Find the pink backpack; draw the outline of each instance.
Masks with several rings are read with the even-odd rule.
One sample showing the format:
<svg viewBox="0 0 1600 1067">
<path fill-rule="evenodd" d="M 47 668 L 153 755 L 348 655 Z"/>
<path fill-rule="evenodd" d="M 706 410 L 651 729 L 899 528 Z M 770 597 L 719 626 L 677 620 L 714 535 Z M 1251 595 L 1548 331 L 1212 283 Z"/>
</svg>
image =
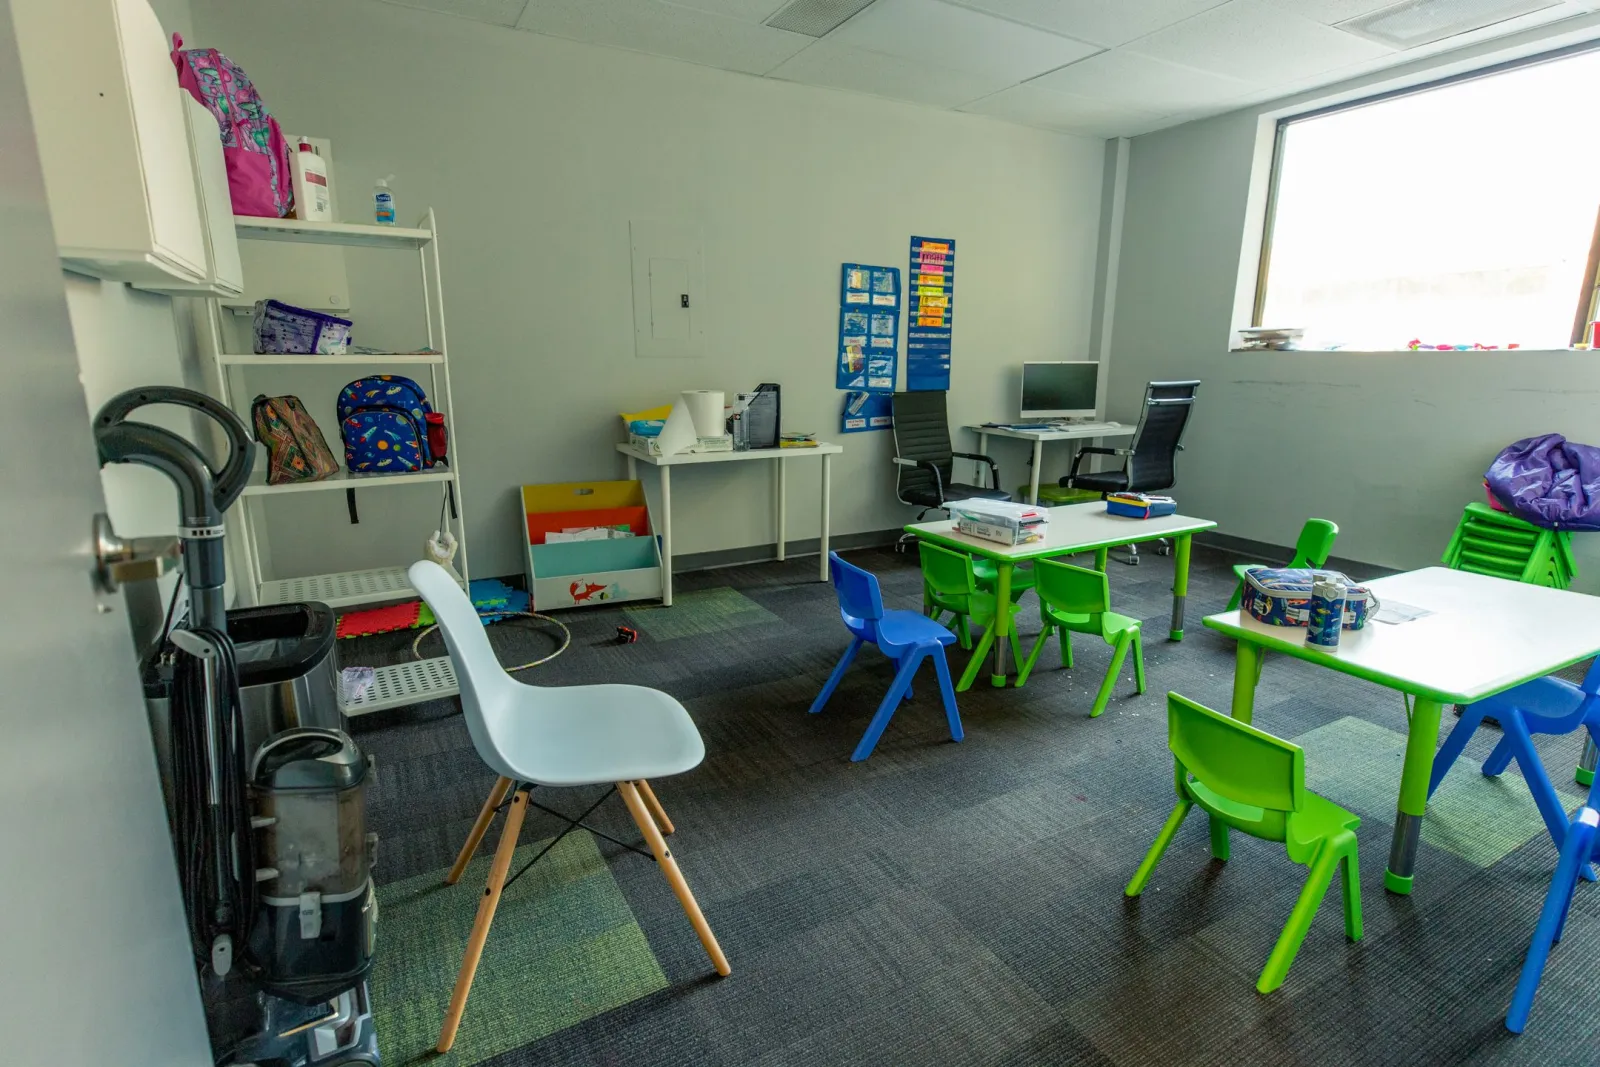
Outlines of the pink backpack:
<svg viewBox="0 0 1600 1067">
<path fill-rule="evenodd" d="M 174 33 L 171 57 L 177 70 L 179 85 L 210 110 L 218 123 L 223 144 L 233 210 L 236 215 L 283 217 L 294 207 L 288 145 L 276 120 L 272 118 L 245 72 L 215 49 L 182 50 L 182 38 Z"/>
</svg>

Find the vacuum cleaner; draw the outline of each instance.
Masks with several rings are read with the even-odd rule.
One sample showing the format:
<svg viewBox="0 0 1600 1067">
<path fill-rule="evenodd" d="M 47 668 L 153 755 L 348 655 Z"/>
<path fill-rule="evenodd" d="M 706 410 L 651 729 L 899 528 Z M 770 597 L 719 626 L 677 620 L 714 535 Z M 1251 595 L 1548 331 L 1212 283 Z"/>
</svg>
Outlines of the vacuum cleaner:
<svg viewBox="0 0 1600 1067">
<path fill-rule="evenodd" d="M 156 737 L 183 896 L 215 1060 L 219 1067 L 371 1067 L 380 1063 L 366 981 L 375 948 L 376 902 L 371 877 L 376 838 L 365 829 L 365 789 L 370 778 L 369 762 L 342 729 L 302 725 L 256 740 L 241 697 L 240 668 L 225 603 L 224 513 L 246 487 L 256 454 L 248 430 L 236 414 L 206 394 L 175 387 L 146 387 L 111 398 L 95 417 L 94 427 L 101 464 L 135 463 L 161 471 L 177 486 L 183 585 L 188 589 L 188 615 L 159 640 L 146 680 L 164 704 L 165 736 Z M 135 410 L 153 404 L 177 405 L 206 415 L 219 429 L 227 459 L 215 468 L 193 443 L 161 427 L 128 419 Z"/>
</svg>

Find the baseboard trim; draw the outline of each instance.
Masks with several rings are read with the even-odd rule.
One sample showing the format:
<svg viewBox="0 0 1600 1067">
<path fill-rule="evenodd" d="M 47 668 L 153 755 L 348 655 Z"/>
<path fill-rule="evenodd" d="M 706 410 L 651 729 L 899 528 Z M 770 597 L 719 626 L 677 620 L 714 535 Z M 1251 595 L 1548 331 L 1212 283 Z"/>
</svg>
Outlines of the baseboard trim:
<svg viewBox="0 0 1600 1067">
<path fill-rule="evenodd" d="M 1243 560 L 1282 565 L 1292 558 L 1294 551 L 1293 547 L 1277 545 L 1210 530 L 1194 534 L 1195 543 L 1239 557 Z M 1326 566 L 1363 579 L 1381 577 L 1401 573 L 1397 569 L 1337 556 L 1330 556 Z"/>
<path fill-rule="evenodd" d="M 728 567 L 775 560 L 777 547 L 775 542 L 737 548 L 676 554 L 673 560 L 674 574 Z M 844 551 L 893 545 L 903 531 L 899 527 L 894 529 L 829 536 L 829 550 Z M 820 538 L 813 537 L 787 541 L 785 545 L 786 559 L 817 555 L 820 550 Z"/>
</svg>

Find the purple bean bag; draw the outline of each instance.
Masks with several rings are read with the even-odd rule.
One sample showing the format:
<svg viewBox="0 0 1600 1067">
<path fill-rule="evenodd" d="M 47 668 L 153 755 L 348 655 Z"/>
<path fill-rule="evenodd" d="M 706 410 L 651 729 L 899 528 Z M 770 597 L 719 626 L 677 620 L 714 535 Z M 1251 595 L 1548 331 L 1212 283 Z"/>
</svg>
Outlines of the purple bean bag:
<svg viewBox="0 0 1600 1067">
<path fill-rule="evenodd" d="M 1600 530 L 1600 448 L 1569 442 L 1559 433 L 1521 439 L 1499 452 L 1484 476 L 1491 493 L 1508 511 L 1536 525 L 1549 529 Z"/>
</svg>

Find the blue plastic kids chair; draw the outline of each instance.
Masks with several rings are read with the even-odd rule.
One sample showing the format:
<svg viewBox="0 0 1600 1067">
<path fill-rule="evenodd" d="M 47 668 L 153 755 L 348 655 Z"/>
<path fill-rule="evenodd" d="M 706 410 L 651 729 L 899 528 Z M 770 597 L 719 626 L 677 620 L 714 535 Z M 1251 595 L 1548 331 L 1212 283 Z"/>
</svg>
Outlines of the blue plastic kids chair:
<svg viewBox="0 0 1600 1067">
<path fill-rule="evenodd" d="M 1567 916 L 1581 873 L 1589 869 L 1594 858 L 1600 815 L 1596 808 L 1596 787 L 1592 785 L 1587 802 L 1574 816 L 1561 848 L 1559 861 L 1544 902 L 1505 1021 L 1506 1028 L 1514 1033 L 1522 1033 L 1526 1025 L 1546 962 L 1554 944 L 1560 941 Z"/>
<path fill-rule="evenodd" d="M 948 629 L 912 610 L 884 610 L 878 581 L 872 573 L 845 562 L 835 553 L 829 552 L 830 572 L 844 624 L 853 639 L 809 710 L 812 715 L 821 711 L 839 684 L 863 643 L 872 643 L 897 664 L 896 676 L 851 757 L 853 762 L 868 759 L 900 702 L 910 697 L 911 680 L 925 657 L 933 661 L 952 740 L 959 742 L 964 738 L 944 648 L 957 640 Z"/>
<path fill-rule="evenodd" d="M 1565 735 L 1584 728 L 1593 739 L 1600 727 L 1600 663 L 1599 658 L 1590 667 L 1580 686 L 1549 675 L 1526 682 L 1505 692 L 1467 706 L 1435 758 L 1429 785 L 1430 798 L 1481 722 L 1490 715 L 1499 721 L 1505 733 L 1482 766 L 1482 774 L 1494 777 L 1504 772 L 1514 756 L 1555 845 L 1559 850 L 1568 832 L 1569 823 L 1565 808 L 1534 747 L 1532 738 L 1534 734 Z M 1596 880 L 1590 865 L 1581 865 L 1584 880 Z"/>
</svg>

